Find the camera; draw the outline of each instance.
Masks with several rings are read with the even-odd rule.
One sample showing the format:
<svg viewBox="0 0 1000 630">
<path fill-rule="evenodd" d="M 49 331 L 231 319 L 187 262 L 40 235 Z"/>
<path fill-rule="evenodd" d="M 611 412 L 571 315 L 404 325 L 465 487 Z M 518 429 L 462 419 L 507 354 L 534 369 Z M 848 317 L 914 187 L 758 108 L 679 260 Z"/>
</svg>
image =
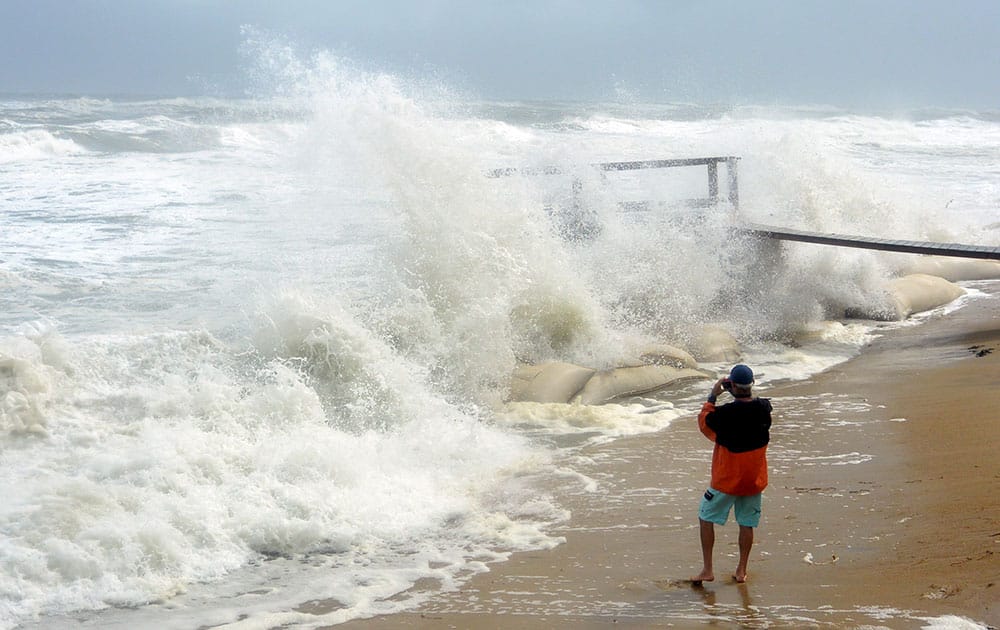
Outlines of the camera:
<svg viewBox="0 0 1000 630">
<path fill-rule="evenodd" d="M 722 385 L 723 389 L 727 391 L 731 391 L 732 389 L 732 384 L 731 379 L 727 378 L 723 380 Z"/>
</svg>

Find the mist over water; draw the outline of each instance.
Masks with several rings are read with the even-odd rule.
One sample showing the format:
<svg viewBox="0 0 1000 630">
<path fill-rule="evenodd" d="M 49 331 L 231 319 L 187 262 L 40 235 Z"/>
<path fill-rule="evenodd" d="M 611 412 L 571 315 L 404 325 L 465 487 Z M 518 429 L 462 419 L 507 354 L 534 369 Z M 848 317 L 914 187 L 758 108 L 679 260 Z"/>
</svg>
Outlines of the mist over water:
<svg viewBox="0 0 1000 630">
<path fill-rule="evenodd" d="M 1000 244 L 1000 123 L 968 111 L 904 120 L 839 112 L 620 103 L 601 105 L 478 102 L 436 86 L 358 70 L 347 60 L 322 55 L 305 60 L 266 40 L 252 49 L 261 93 L 247 100 L 0 100 L 0 170 L 4 210 L 3 307 L 0 311 L 0 482 L 7 492 L 0 514 L 0 628 L 66 613 L 125 605 L 159 620 L 164 601 L 205 624 L 234 621 L 233 613 L 210 604 L 222 592 L 262 619 L 312 598 L 337 600 L 334 612 L 309 618 L 326 623 L 411 605 L 421 594 L 391 598 L 422 578 L 446 588 L 512 550 L 557 545 L 544 529 L 567 516 L 553 498 L 537 493 L 531 480 L 554 471 L 553 433 L 620 434 L 663 428 L 691 404 L 685 391 L 654 415 L 618 406 L 603 411 L 502 406 L 517 364 L 557 360 L 608 368 L 653 342 L 685 346 L 706 323 L 725 327 L 777 378 L 797 378 L 850 356 L 866 341 L 872 324 L 840 320 L 845 308 L 875 301 L 905 258 L 811 246 L 788 246 L 780 253 L 731 234 L 731 206 L 694 210 L 680 202 L 707 194 L 704 168 L 602 174 L 590 165 L 601 161 L 739 155 L 740 217 L 756 222 L 840 233 L 989 244 Z M 555 165 L 562 174 L 488 177 L 497 168 L 538 169 Z M 800 332 L 821 330 L 819 345 L 803 348 L 784 344 Z M 622 201 L 652 201 L 655 211 L 622 211 Z M 551 422 L 544 439 L 522 426 Z"/>
</svg>

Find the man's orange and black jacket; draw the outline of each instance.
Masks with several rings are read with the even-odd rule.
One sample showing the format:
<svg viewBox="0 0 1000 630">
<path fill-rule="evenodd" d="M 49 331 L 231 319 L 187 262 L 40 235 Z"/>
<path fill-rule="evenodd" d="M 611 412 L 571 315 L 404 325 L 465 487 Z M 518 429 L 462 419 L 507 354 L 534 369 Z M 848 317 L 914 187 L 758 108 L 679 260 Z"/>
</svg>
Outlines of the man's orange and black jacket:
<svg viewBox="0 0 1000 630">
<path fill-rule="evenodd" d="M 768 482 L 766 451 L 769 440 L 772 407 L 769 399 L 755 398 L 739 400 L 717 407 L 711 402 L 704 403 L 698 418 L 700 431 L 715 443 L 712 462 L 711 487 L 728 494 L 740 496 L 754 495 L 763 491 Z"/>
</svg>

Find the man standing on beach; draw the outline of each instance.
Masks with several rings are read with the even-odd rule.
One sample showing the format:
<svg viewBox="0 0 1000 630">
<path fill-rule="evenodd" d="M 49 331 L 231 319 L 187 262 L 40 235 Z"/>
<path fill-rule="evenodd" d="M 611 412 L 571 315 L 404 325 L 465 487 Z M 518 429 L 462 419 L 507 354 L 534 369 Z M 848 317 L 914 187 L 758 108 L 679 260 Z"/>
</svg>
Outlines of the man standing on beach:
<svg viewBox="0 0 1000 630">
<path fill-rule="evenodd" d="M 759 525 L 762 492 L 768 483 L 766 451 L 769 440 L 772 407 L 769 399 L 753 397 L 754 374 L 748 366 L 740 364 L 733 367 L 728 377 L 721 378 L 714 385 L 698 417 L 699 427 L 703 434 L 715 443 L 712 464 L 710 488 L 704 493 L 699 510 L 700 537 L 703 557 L 703 570 L 691 580 L 696 584 L 714 580 L 712 556 L 715 538 L 714 524 L 725 525 L 730 511 L 734 510 L 739 529 L 739 561 L 733 576 L 738 584 L 747 580 L 747 565 L 754 538 L 754 529 Z M 717 407 L 714 403 L 724 390 L 729 391 L 734 398 L 733 402 Z"/>
</svg>

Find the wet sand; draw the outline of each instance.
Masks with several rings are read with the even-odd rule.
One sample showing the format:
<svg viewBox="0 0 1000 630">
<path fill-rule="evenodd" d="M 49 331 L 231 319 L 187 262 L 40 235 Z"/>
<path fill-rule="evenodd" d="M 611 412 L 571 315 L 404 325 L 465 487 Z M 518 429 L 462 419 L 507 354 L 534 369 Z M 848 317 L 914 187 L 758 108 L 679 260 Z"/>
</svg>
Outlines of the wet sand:
<svg viewBox="0 0 1000 630">
<path fill-rule="evenodd" d="M 694 417 L 678 419 L 666 430 L 593 447 L 583 453 L 586 472 L 603 486 L 601 492 L 567 492 L 559 497 L 573 517 L 554 532 L 567 540 L 554 550 L 517 554 L 469 580 L 459 591 L 437 594 L 413 612 L 350 622 L 337 628 L 524 628 L 697 627 L 709 625 L 755 628 L 852 627 L 911 628 L 924 626 L 924 619 L 956 614 L 1000 628 L 1000 460 L 997 456 L 1000 410 L 992 398 L 1000 383 L 1000 296 L 992 295 L 957 312 L 881 336 L 858 357 L 809 380 L 758 392 L 773 399 L 776 411 L 771 450 L 771 484 L 765 492 L 764 517 L 751 558 L 749 583 L 739 586 L 728 577 L 736 561 L 736 524 L 716 529 L 716 581 L 698 589 L 683 581 L 701 568 L 695 510 L 708 478 L 711 445 L 698 433 Z"/>
</svg>

